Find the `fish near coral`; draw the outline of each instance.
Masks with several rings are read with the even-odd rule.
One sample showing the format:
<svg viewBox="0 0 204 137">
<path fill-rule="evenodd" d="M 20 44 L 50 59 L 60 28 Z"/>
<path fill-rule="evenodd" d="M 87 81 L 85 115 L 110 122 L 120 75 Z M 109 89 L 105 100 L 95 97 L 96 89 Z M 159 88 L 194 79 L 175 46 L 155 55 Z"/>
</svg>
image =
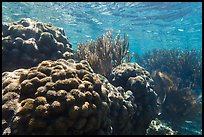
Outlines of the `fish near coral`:
<svg viewBox="0 0 204 137">
<path fill-rule="evenodd" d="M 155 71 L 153 73 L 152 71 L 152 76 L 155 82 L 155 90 L 159 97 L 157 100 L 158 103 L 160 104 L 164 103 L 164 102 L 166 98 L 166 96 L 171 89 L 172 88 L 174 87 L 174 83 L 173 82 L 169 77 L 169 76 L 161 72 Z"/>
</svg>

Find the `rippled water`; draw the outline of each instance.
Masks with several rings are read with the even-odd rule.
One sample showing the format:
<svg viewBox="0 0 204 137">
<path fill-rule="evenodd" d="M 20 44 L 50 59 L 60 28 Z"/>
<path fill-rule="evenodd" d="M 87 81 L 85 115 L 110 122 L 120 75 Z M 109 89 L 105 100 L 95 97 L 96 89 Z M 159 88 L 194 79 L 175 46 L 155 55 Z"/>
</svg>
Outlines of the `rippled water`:
<svg viewBox="0 0 204 137">
<path fill-rule="evenodd" d="M 128 34 L 130 43 L 130 50 L 137 52 L 144 51 L 154 48 L 171 48 L 175 47 L 186 48 L 193 48 L 201 49 L 202 45 L 202 2 L 118 2 L 77 2 L 43 2 L 39 3 L 33 2 L 20 2 L 14 3 L 3 2 L 2 9 L 3 21 L 7 22 L 16 21 L 23 17 L 35 18 L 44 22 L 49 22 L 56 26 L 64 28 L 65 32 L 73 46 L 76 47 L 77 43 L 98 37 L 110 29 L 117 33 L 119 32 Z"/>
<path fill-rule="evenodd" d="M 130 51 L 141 53 L 156 48 L 173 48 L 178 47 L 183 49 L 186 48 L 190 49 L 193 48 L 200 50 L 202 49 L 202 2 L 119 2 L 79 2 L 81 3 L 73 2 L 39 2 L 41 3 L 33 2 L 2 2 L 2 22 L 11 22 L 20 20 L 22 18 L 30 18 L 39 20 L 43 22 L 50 23 L 55 26 L 64 28 L 66 35 L 71 43 L 73 44 L 73 48 L 76 48 L 77 44 L 81 42 L 99 37 L 108 30 L 113 30 L 114 34 L 119 32 L 128 34 L 130 45 Z M 187 123 L 190 130 L 185 126 L 181 127 L 184 133 L 189 134 L 202 134 L 200 122 L 199 123 L 199 127 L 194 128 L 191 123 Z"/>
</svg>

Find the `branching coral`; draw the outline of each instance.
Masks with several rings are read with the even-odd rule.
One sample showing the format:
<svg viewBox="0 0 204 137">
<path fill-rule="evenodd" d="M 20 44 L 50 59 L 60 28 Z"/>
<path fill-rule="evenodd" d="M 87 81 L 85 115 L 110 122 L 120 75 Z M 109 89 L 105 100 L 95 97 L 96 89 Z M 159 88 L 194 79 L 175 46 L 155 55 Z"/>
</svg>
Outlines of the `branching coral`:
<svg viewBox="0 0 204 137">
<path fill-rule="evenodd" d="M 163 119 L 167 119 L 176 124 L 183 124 L 187 120 L 194 120 L 197 115 L 196 113 L 200 113 L 200 106 L 197 100 L 200 90 L 202 90 L 202 56 L 200 51 L 193 50 L 185 50 L 183 51 L 179 49 L 175 49 L 167 50 L 163 49 L 159 49 L 148 52 L 142 57 L 136 56 L 136 60 L 138 63 L 143 65 L 146 69 L 150 71 L 154 80 L 155 84 L 154 89 L 156 93 L 157 93 L 159 97 L 157 102 L 161 104 L 161 116 Z"/>
<path fill-rule="evenodd" d="M 113 41 L 112 39 L 112 35 L 113 35 L 111 31 L 107 31 L 106 34 L 99 38 L 98 37 L 96 41 L 91 41 L 84 43 L 79 44 L 77 48 L 76 57 L 76 58 L 80 60 L 85 59 L 89 62 L 91 66 L 96 73 L 99 73 L 105 76 L 108 76 L 110 73 L 113 67 L 115 67 L 124 62 L 129 62 L 133 56 L 133 53 L 131 56 L 129 53 L 129 49 L 128 51 L 129 45 L 128 39 L 127 35 L 124 35 L 124 39 L 125 40 L 121 41 L 120 36 L 120 34 L 117 35 Z"/>
<path fill-rule="evenodd" d="M 137 56 L 135 56 L 136 61 L 144 67 L 151 72 L 155 71 L 160 71 L 178 77 L 179 83 L 179 88 L 188 87 L 195 89 L 193 88 L 201 88 L 202 86 L 202 56 L 200 51 L 193 50 L 185 50 L 183 51 L 179 49 L 173 49 L 169 50 L 163 49 L 155 49 L 144 54 L 143 57 Z"/>
<path fill-rule="evenodd" d="M 165 74 L 161 72 L 155 72 L 152 76 L 155 82 L 155 84 L 154 88 L 160 98 L 160 101 L 159 101 L 162 105 L 162 117 L 173 121 L 177 123 L 183 123 L 185 120 L 194 119 L 196 115 L 199 111 L 199 104 L 197 104 L 197 94 L 194 92 L 193 92 L 191 88 L 187 87 L 183 88 L 179 88 L 179 86 L 176 81 L 176 77 L 174 76 Z"/>
</svg>

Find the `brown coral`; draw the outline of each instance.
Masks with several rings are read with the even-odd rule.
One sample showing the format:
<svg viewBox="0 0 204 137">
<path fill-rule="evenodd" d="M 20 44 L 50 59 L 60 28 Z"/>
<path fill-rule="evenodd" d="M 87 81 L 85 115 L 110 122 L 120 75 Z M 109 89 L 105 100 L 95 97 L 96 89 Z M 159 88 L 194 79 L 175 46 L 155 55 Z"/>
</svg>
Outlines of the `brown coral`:
<svg viewBox="0 0 204 137">
<path fill-rule="evenodd" d="M 65 35 L 64 31 L 62 28 L 58 28 L 53 26 L 49 24 L 38 21 L 34 21 L 29 18 L 24 18 L 19 21 L 10 23 L 3 23 L 2 26 L 2 72 L 7 71 L 12 71 L 19 68 L 27 68 L 35 66 L 39 63 L 44 60 L 49 59 L 55 60 L 56 59 L 63 58 L 67 59 L 72 57 L 73 55 L 71 47 L 72 47 L 67 38 Z"/>
<path fill-rule="evenodd" d="M 88 64 L 84 61 L 76 63 L 72 60 L 65 60 L 61 59 L 56 61 L 44 61 L 37 66 L 27 70 L 20 70 L 17 77 L 15 72 L 4 73 L 3 82 L 3 87 L 2 91 L 3 95 L 3 103 L 2 107 L 3 111 L 4 128 L 3 130 L 6 135 L 7 128 L 12 132 L 9 134 L 83 134 L 93 134 L 97 133 L 99 129 L 103 129 L 103 132 L 107 134 L 108 130 L 107 130 L 111 125 L 107 122 L 109 118 L 107 111 L 104 111 L 103 101 L 108 101 L 107 96 L 102 95 L 101 89 L 102 83 L 98 77 L 92 73 L 92 71 Z M 15 87 L 19 87 L 15 93 Z M 59 122 L 66 123 L 64 126 Z M 60 123 L 60 128 L 56 125 Z M 104 115 L 100 114 L 104 112 Z M 80 64 L 81 68 L 78 67 Z M 15 85 L 11 83 L 16 83 Z"/>
<path fill-rule="evenodd" d="M 99 38 L 98 37 L 96 41 L 90 41 L 86 43 L 80 43 L 77 47 L 77 51 L 75 55 L 78 60 L 82 60 L 84 59 L 88 61 L 95 72 L 101 74 L 105 76 L 108 76 L 110 73 L 113 67 L 115 67 L 120 64 L 124 62 L 130 62 L 130 61 L 133 56 L 133 53 L 131 56 L 129 53 L 129 49 L 128 51 L 129 46 L 128 37 L 127 35 L 124 35 L 124 39 L 125 40 L 121 41 L 120 34 L 117 35 L 113 41 L 112 39 L 112 35 L 113 35 L 111 31 L 107 31 L 106 34 Z"/>
<path fill-rule="evenodd" d="M 169 49 L 155 49 L 144 54 L 143 57 L 137 56 L 135 56 L 135 60 L 144 67 L 151 73 L 154 71 L 159 71 L 163 73 L 165 73 L 176 76 L 180 79 L 179 84 L 179 88 L 192 87 L 190 88 L 197 89 L 202 88 L 202 54 L 202 50 L 198 50 L 194 49 L 188 50 L 187 49 L 183 50 L 176 48 L 168 50 Z"/>
<path fill-rule="evenodd" d="M 33 68 L 4 73 L 3 78 L 3 104 L 2 106 L 4 114 L 9 113 L 9 118 L 8 115 L 3 115 L 2 119 L 3 125 L 3 134 L 108 134 L 106 135 L 115 134 L 144 134 L 143 130 L 137 125 L 145 125 L 151 117 L 154 112 L 153 108 L 150 106 L 154 104 L 154 92 L 146 93 L 147 91 L 143 91 L 147 96 L 145 97 L 147 101 L 140 102 L 136 97 L 137 92 L 124 89 L 121 87 L 115 87 L 111 84 L 110 84 L 106 78 L 99 74 L 95 74 L 87 61 L 82 60 L 78 63 L 71 59 L 67 60 L 61 59 L 55 61 L 48 60 L 41 63 L 36 67 Z M 145 84 L 147 80 L 151 80 L 148 75 L 141 67 L 137 67 L 141 69 L 135 72 L 142 77 L 137 76 L 135 81 L 139 81 L 138 86 Z M 135 89 L 133 85 L 135 79 L 130 78 L 125 81 L 130 82 L 130 88 Z M 143 74 L 139 71 L 144 71 Z M 141 121 L 141 115 L 143 116 Z"/>
<path fill-rule="evenodd" d="M 154 82 L 150 75 L 148 71 L 147 71 L 136 63 L 122 63 L 122 64 L 118 66 L 113 69 L 109 78 L 110 83 L 119 88 L 119 90 L 124 94 L 125 92 L 128 96 L 133 97 L 133 99 L 129 99 L 133 101 L 135 106 L 137 106 L 133 112 L 135 111 L 136 112 L 132 116 L 134 120 L 131 120 L 131 125 L 133 125 L 130 129 L 132 134 L 145 134 L 147 129 L 150 122 L 158 113 L 158 109 L 159 107 L 157 103 L 157 95 L 154 90 L 153 88 L 154 86 Z M 122 112 L 125 116 L 128 107 L 123 107 L 124 111 Z M 117 93 L 115 96 L 119 96 Z M 122 133 L 125 134 L 126 132 Z"/>
<path fill-rule="evenodd" d="M 197 95 L 196 93 L 192 91 L 192 89 L 188 87 L 184 88 L 179 88 L 177 83 L 176 82 L 176 77 L 171 75 L 166 74 L 161 72 L 155 72 L 154 75 L 152 75 L 154 79 L 157 84 L 155 84 L 155 89 L 159 96 L 161 98 L 159 102 L 162 104 L 162 117 L 177 123 L 183 123 L 185 120 L 190 119 L 194 119 L 198 108 L 196 98 L 197 100 Z"/>
</svg>

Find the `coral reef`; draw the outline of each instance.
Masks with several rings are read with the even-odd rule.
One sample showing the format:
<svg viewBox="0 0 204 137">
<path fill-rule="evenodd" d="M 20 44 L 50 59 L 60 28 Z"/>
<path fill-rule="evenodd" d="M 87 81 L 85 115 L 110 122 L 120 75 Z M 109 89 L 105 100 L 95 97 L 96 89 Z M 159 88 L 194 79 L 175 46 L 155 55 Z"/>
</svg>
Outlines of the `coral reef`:
<svg viewBox="0 0 204 137">
<path fill-rule="evenodd" d="M 45 23 L 37 21 L 34 21 L 29 18 L 24 18 L 19 21 L 10 23 L 2 23 L 2 72 L 7 71 L 12 71 L 16 69 L 23 68 L 27 68 L 35 66 L 42 61 L 45 60 L 49 59 L 54 60 L 61 58 L 68 59 L 68 58 L 72 58 L 73 54 L 72 52 L 71 45 L 68 41 L 67 37 L 66 37 L 63 29 L 55 27 L 50 24 Z"/>
<path fill-rule="evenodd" d="M 162 114 L 161 116 L 166 119 L 171 120 L 177 123 L 181 123 L 185 122 L 185 120 L 193 119 L 199 111 L 198 109 L 200 108 L 198 102 L 197 104 L 197 99 L 198 97 L 196 93 L 192 91 L 192 89 L 188 87 L 184 88 L 179 88 L 179 85 L 177 84 L 174 76 L 170 75 L 160 72 L 154 72 L 154 76 L 153 74 L 152 76 L 155 82 L 155 86 L 154 88 L 159 97 L 162 98 L 159 102 L 162 104 Z"/>
<path fill-rule="evenodd" d="M 130 90 L 125 89 L 120 86 L 115 87 L 102 75 L 94 73 L 87 61 L 83 60 L 77 63 L 72 59 L 66 60 L 61 59 L 54 61 L 48 60 L 41 62 L 38 66 L 27 69 L 21 69 L 10 72 L 3 72 L 2 77 L 2 135 L 31 134 L 64 134 L 68 135 L 89 134 L 109 135 L 134 134 L 145 134 L 146 129 L 156 112 L 155 108 L 156 96 L 148 85 L 142 91 L 145 95 L 141 97 L 140 87 L 142 88 L 150 79 L 148 73 L 144 70 L 137 66 L 135 70 L 137 76 L 129 78 L 128 84 L 132 84 Z M 135 82 L 137 77 L 140 77 L 140 82 Z"/>
<path fill-rule="evenodd" d="M 2 51 L 3 55 L 2 74 L 2 135 L 30 134 L 104 134 L 108 135 L 111 134 L 115 135 L 128 134 L 144 134 L 148 124 L 156 113 L 156 95 L 150 87 L 152 81 L 148 73 L 142 68 L 133 66 L 136 71 L 135 75 L 128 75 L 126 82 L 127 86 L 123 88 L 123 83 L 119 83 L 116 87 L 110 83 L 104 76 L 109 76 L 113 68 L 124 62 L 129 62 L 132 57 L 128 50 L 129 46 L 127 34 L 124 37 L 124 41 L 120 41 L 120 33 L 116 36 L 114 41 L 112 41 L 112 32 L 108 32 L 96 41 L 85 44 L 80 44 L 74 58 L 82 61 L 78 63 L 69 58 L 73 57 L 71 45 L 67 40 L 63 30 L 52 26 L 52 25 L 28 19 L 21 19 L 20 21 L 11 23 L 2 23 Z M 123 65 L 123 67 L 129 71 L 128 65 Z M 13 72 L 6 72 L 14 70 Z"/>
<path fill-rule="evenodd" d="M 102 92 L 100 79 L 93 75 L 93 72 L 85 60 L 75 64 L 74 60 L 67 60 L 59 59 L 61 60 L 54 61 L 48 60 L 41 63 L 36 67 L 21 72 L 19 77 L 16 81 L 15 86 L 13 81 L 10 85 L 8 81 L 9 75 L 4 74 L 8 78 L 4 77 L 2 85 L 3 85 L 2 93 L 4 100 L 2 108 L 3 117 L 2 118 L 4 122 L 8 123 L 3 130 L 10 129 L 11 134 L 97 134 L 99 131 L 105 134 L 109 133 L 110 124 L 107 117 L 109 105 L 107 103 L 107 92 Z M 11 116 L 7 118 L 7 111 L 11 112 Z M 14 91 L 16 84 L 18 86 L 18 91 Z M 11 103 L 12 101 L 16 101 L 15 105 Z"/>
<path fill-rule="evenodd" d="M 177 80 L 179 83 L 179 88 L 189 87 L 193 89 L 197 89 L 202 88 L 202 58 L 201 51 L 197 51 L 193 49 L 192 50 L 170 49 L 171 50 L 163 49 L 155 49 L 144 54 L 143 57 L 137 56 L 139 55 L 135 56 L 135 60 L 145 68 L 151 73 L 154 71 L 158 71 L 166 73 L 172 75 L 176 76 L 178 78 Z"/>
<path fill-rule="evenodd" d="M 154 89 L 158 96 L 159 97 L 157 101 L 161 106 L 161 119 L 170 121 L 174 128 L 178 130 L 178 132 L 182 132 L 178 125 L 183 125 L 187 121 L 192 121 L 196 120 L 198 113 L 202 113 L 201 106 L 199 102 L 199 96 L 203 97 L 201 93 L 202 89 L 202 57 L 201 52 L 193 49 L 190 50 L 186 49 L 187 50 L 173 49 L 169 50 L 163 49 L 155 49 L 144 54 L 143 57 L 136 56 L 135 58 L 138 63 L 143 65 L 146 69 L 150 71 L 155 83 Z"/>
<path fill-rule="evenodd" d="M 37 21 L 33 21 L 27 17 L 19 21 L 11 23 L 2 23 L 2 135 L 39 135 L 57 135 L 61 134 L 72 135 L 144 135 L 173 135 L 178 134 L 161 121 L 154 118 L 158 117 L 163 120 L 168 119 L 175 127 L 186 122 L 186 120 L 192 120 L 197 116 L 202 116 L 202 93 L 199 97 L 195 91 L 202 88 L 202 56 L 195 50 L 190 51 L 186 50 L 182 51 L 178 49 L 167 50 L 163 49 L 150 51 L 142 57 L 136 56 L 137 63 L 129 63 L 134 55 L 129 53 L 129 46 L 127 34 L 122 41 L 120 34 L 117 34 L 113 41 L 113 35 L 111 31 L 107 32 L 95 41 L 90 41 L 79 44 L 76 51 L 73 51 L 71 45 L 68 41 L 63 30 L 48 24 Z"/>
<path fill-rule="evenodd" d="M 130 91 L 125 92 L 122 88 L 117 88 L 112 85 L 101 75 L 93 73 L 93 71 L 87 61 L 83 60 L 78 63 L 71 59 L 68 60 L 60 59 L 56 61 L 49 60 L 41 62 L 38 66 L 27 69 L 20 69 L 13 72 L 4 72 L 2 75 L 2 122 L 2 134 L 6 135 L 19 134 L 129 134 L 134 125 L 130 125 L 137 110 L 136 107 L 133 103 L 134 98 Z"/>
<path fill-rule="evenodd" d="M 81 43 L 77 46 L 77 50 L 75 54 L 75 58 L 79 60 L 83 60 L 83 59 L 87 60 L 95 72 L 101 74 L 105 76 L 108 76 L 113 68 L 124 62 L 128 62 L 132 59 L 133 55 L 133 52 L 130 56 L 129 52 L 128 48 L 129 48 L 128 36 L 126 35 L 124 35 L 124 40 L 122 41 L 120 37 L 120 34 L 117 35 L 113 41 L 112 39 L 113 35 L 111 31 L 107 31 L 105 35 L 103 35 L 100 37 L 95 41 L 89 41 L 85 43 Z"/>
<path fill-rule="evenodd" d="M 147 72 L 144 68 L 140 66 L 136 63 L 122 63 L 122 64 L 114 68 L 109 78 L 110 83 L 117 87 L 123 86 L 121 87 L 127 92 L 131 92 L 134 97 L 133 101 L 136 106 L 137 112 L 134 114 L 132 123 L 133 127 L 137 127 L 137 128 L 133 130 L 133 134 L 145 134 L 146 130 L 148 127 L 151 120 L 158 114 L 159 110 L 159 106 L 157 103 L 157 95 L 153 89 L 153 82 L 154 82 L 150 76 L 149 72 Z"/>
<path fill-rule="evenodd" d="M 152 120 L 148 129 L 147 130 L 147 134 L 145 135 L 177 135 L 177 131 L 175 131 L 173 130 L 160 120 L 156 118 L 157 119 Z"/>
</svg>

